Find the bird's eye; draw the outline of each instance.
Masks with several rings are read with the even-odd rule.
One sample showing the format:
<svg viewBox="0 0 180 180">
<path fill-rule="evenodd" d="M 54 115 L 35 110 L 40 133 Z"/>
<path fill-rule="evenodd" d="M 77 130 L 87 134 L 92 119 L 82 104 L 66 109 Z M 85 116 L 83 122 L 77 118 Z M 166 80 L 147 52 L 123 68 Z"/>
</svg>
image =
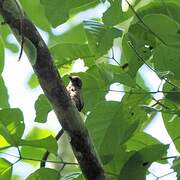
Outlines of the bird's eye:
<svg viewBox="0 0 180 180">
<path fill-rule="evenodd" d="M 79 88 L 80 86 L 81 88 L 82 84 L 81 80 L 77 78 L 76 80 L 76 84 Z"/>
</svg>

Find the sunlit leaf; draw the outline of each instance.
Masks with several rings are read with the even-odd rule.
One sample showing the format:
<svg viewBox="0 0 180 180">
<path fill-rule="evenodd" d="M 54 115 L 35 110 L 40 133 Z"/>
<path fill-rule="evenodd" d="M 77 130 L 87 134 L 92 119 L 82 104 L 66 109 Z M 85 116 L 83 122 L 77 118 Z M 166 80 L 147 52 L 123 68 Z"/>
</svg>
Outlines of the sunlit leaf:
<svg viewBox="0 0 180 180">
<path fill-rule="evenodd" d="M 36 101 L 35 104 L 36 115 L 35 122 L 44 123 L 48 120 L 47 119 L 48 114 L 52 109 L 52 108 L 48 100 L 45 95 L 41 94 Z"/>
<path fill-rule="evenodd" d="M 6 136 L 5 137 L 8 142 L 15 146 L 18 145 L 21 138 L 23 134 L 25 126 L 24 123 L 23 115 L 21 111 L 20 110 L 16 108 L 12 109 L 8 108 L 10 109 L 6 109 L 0 110 L 0 124 L 3 131 L 1 132 L 6 132 Z M 2 135 L 4 135 L 3 133 Z M 9 140 L 11 141 L 8 141 Z"/>
<path fill-rule="evenodd" d="M 0 180 L 11 180 L 12 172 L 12 164 L 8 161 L 6 159 L 0 158 Z"/>
</svg>

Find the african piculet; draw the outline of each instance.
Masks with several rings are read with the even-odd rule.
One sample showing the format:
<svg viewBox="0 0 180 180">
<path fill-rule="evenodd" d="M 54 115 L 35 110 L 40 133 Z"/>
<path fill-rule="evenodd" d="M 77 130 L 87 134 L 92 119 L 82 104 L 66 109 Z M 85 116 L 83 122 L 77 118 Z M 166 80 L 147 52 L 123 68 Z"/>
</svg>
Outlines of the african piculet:
<svg viewBox="0 0 180 180">
<path fill-rule="evenodd" d="M 77 108 L 79 112 L 81 111 L 84 105 L 84 103 L 82 94 L 81 90 L 82 92 L 82 82 L 80 78 L 81 77 L 75 76 L 69 76 L 70 81 L 66 88 L 69 94 L 72 101 Z"/>
</svg>

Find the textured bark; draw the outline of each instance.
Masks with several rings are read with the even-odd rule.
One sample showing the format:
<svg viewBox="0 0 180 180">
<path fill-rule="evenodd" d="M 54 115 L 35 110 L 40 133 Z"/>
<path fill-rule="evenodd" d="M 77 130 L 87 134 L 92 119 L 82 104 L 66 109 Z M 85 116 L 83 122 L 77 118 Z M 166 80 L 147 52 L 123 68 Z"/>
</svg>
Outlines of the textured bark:
<svg viewBox="0 0 180 180">
<path fill-rule="evenodd" d="M 35 27 L 30 20 L 26 17 L 21 17 L 20 7 L 17 8 L 17 4 L 16 4 L 11 0 L 0 0 L 0 12 L 4 19 L 5 23 L 7 23 L 16 37 L 20 42 L 21 32 L 23 32 L 24 39 L 25 39 L 31 42 L 36 49 L 37 53 L 37 58 L 35 64 L 32 64 L 33 69 L 39 80 L 39 82 L 45 94 L 49 100 L 52 106 L 63 129 L 67 132 L 70 137 L 70 143 L 84 175 L 87 179 L 94 180 L 100 180 L 107 179 L 103 169 L 100 161 L 92 144 L 90 137 L 86 128 L 81 118 L 79 113 L 75 107 L 72 103 L 61 78 L 54 64 L 50 53 L 45 43 Z M 9 10 L 4 4 L 4 2 L 11 6 Z M 25 50 L 28 50 L 28 45 L 24 44 Z M 29 61 L 32 62 L 32 60 Z"/>
</svg>

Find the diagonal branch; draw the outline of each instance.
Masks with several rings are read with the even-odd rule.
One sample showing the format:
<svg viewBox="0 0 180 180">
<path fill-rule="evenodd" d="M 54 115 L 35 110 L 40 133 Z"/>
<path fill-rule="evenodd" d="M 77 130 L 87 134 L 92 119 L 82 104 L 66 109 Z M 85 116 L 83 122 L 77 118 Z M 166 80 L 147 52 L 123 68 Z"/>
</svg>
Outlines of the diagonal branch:
<svg viewBox="0 0 180 180">
<path fill-rule="evenodd" d="M 13 0 L 0 0 L 0 13 L 15 35 L 18 41 L 21 43 L 20 37 L 21 35 L 21 31 L 23 32 L 24 42 L 24 49 L 26 53 L 31 51 L 32 45 L 36 50 L 36 61 L 31 64 L 39 80 L 39 82 L 45 94 L 49 100 L 64 131 L 66 131 L 70 138 L 70 143 L 72 147 L 74 153 L 78 161 L 82 171 L 86 179 L 97 180 L 103 180 L 107 178 L 102 167 L 101 163 L 95 150 L 91 140 L 88 132 L 81 118 L 79 113 L 76 108 L 72 103 L 57 69 L 54 64 L 50 53 L 45 43 L 35 27 L 25 14 L 23 18 L 18 16 L 22 13 L 18 12 L 20 7 L 17 7 Z M 30 55 L 29 59 L 31 63 L 33 61 Z"/>
</svg>

